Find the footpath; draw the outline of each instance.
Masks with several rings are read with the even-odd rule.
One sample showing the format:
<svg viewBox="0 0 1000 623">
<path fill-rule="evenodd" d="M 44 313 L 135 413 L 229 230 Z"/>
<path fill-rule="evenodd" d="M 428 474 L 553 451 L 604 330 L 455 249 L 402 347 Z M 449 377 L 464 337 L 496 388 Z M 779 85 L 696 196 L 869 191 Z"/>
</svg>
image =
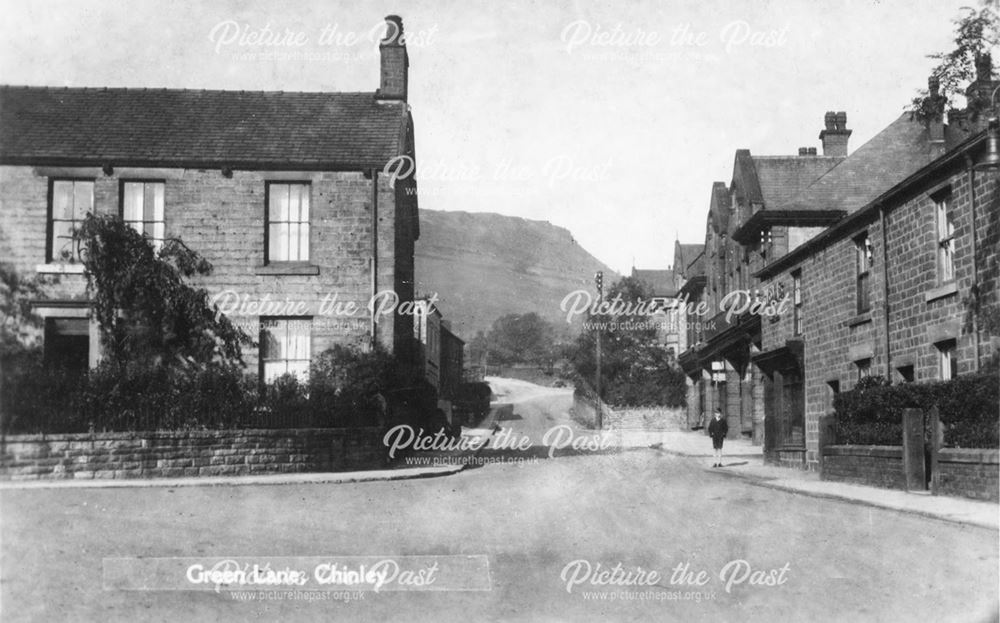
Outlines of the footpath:
<svg viewBox="0 0 1000 623">
<path fill-rule="evenodd" d="M 713 457 L 710 439 L 702 432 L 675 431 L 668 432 L 616 431 L 623 447 L 650 447 L 669 453 L 703 460 L 705 472 L 744 480 L 749 484 L 821 498 L 833 499 L 924 516 L 952 522 L 996 530 L 1000 530 L 1000 507 L 997 503 L 945 496 L 935 496 L 924 493 L 879 488 L 856 484 L 821 480 L 817 472 L 765 465 L 761 446 L 755 446 L 747 439 L 725 440 L 722 469 L 712 467 Z"/>
</svg>

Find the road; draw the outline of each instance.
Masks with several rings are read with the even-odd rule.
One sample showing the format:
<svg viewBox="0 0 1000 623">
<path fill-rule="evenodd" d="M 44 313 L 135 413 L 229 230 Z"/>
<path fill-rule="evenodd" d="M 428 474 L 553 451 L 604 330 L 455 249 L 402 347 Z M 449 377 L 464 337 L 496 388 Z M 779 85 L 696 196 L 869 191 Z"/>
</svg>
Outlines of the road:
<svg viewBox="0 0 1000 623">
<path fill-rule="evenodd" d="M 992 620 L 997 598 L 998 535 L 991 531 L 830 500 L 822 500 L 759 487 L 704 468 L 699 462 L 649 448 L 613 454 L 586 454 L 517 463 L 518 451 L 507 452 L 508 461 L 474 468 L 446 478 L 352 484 L 111 489 L 7 490 L 0 492 L 0 602 L 4 621 L 45 620 L 95 621 L 182 620 L 620 621 L 969 621 Z M 238 601 L 225 592 L 102 590 L 102 559 L 114 557 L 398 556 L 421 555 L 484 555 L 489 564 L 489 591 L 368 592 L 358 601 Z M 520 419 L 503 422 L 535 436 L 551 423 L 566 423 L 570 392 L 510 388 L 506 395 Z M 661 575 L 655 587 L 567 585 L 586 564 L 635 572 L 655 570 Z M 773 585 L 749 585 L 749 578 L 728 588 L 719 574 L 730 563 L 729 581 L 741 564 L 743 560 Z M 686 563 L 692 581 L 704 570 L 707 583 L 695 587 L 673 581 L 672 570 Z"/>
</svg>

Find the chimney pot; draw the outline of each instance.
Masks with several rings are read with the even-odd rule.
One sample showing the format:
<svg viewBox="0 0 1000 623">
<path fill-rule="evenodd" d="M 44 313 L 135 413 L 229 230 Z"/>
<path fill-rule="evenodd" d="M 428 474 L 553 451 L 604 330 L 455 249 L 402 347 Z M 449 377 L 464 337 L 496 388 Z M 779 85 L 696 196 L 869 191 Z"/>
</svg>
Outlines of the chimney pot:
<svg viewBox="0 0 1000 623">
<path fill-rule="evenodd" d="M 807 155 L 808 151 L 808 147 L 800 147 L 798 150 L 798 154 L 799 156 L 803 156 Z"/>
<path fill-rule="evenodd" d="M 846 127 L 846 112 L 842 111 L 838 112 L 828 111 L 825 115 L 824 120 L 825 128 L 819 133 L 819 138 L 822 142 L 823 156 L 842 157 L 847 157 L 848 145 L 848 140 L 853 131 Z M 812 155 L 816 155 L 816 150 L 812 147 Z"/>
<path fill-rule="evenodd" d="M 930 76 L 928 79 L 928 88 L 929 94 L 933 97 L 937 97 L 939 93 L 940 81 L 938 77 L 934 76 Z"/>
<path fill-rule="evenodd" d="M 809 156 L 816 156 L 817 154 L 817 148 L 815 147 L 809 147 L 807 152 Z"/>
<path fill-rule="evenodd" d="M 976 56 L 976 62 L 975 60 L 977 81 L 986 82 L 990 82 L 992 79 L 992 61 L 990 52 L 986 52 Z"/>
</svg>

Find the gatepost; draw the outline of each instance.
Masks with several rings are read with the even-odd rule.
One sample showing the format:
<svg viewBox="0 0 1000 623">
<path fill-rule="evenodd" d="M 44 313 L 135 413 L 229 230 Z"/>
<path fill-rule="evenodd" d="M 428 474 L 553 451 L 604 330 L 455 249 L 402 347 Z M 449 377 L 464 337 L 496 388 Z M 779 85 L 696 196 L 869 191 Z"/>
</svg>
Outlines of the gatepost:
<svg viewBox="0 0 1000 623">
<path fill-rule="evenodd" d="M 921 409 L 908 408 L 903 410 L 903 466 L 907 491 L 926 491 L 927 487 L 924 442 L 924 415 Z"/>
</svg>

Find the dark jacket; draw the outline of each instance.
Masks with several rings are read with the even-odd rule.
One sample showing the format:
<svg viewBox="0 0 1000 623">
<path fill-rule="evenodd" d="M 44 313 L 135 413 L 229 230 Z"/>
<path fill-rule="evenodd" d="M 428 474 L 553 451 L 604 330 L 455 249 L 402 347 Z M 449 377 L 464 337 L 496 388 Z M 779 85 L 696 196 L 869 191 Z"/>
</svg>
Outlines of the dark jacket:
<svg viewBox="0 0 1000 623">
<path fill-rule="evenodd" d="M 710 437 L 714 440 L 720 440 L 725 438 L 728 432 L 728 424 L 725 418 L 717 419 L 713 416 L 709 423 L 708 430 Z"/>
</svg>

